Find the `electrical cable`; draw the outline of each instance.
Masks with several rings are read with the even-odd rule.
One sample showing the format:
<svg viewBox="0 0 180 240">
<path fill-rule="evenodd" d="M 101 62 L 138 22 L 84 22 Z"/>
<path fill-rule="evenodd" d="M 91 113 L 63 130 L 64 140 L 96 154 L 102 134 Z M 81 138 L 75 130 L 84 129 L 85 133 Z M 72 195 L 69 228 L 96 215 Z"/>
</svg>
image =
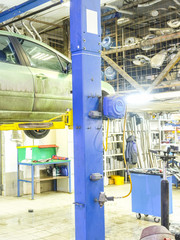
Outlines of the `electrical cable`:
<svg viewBox="0 0 180 240">
<path fill-rule="evenodd" d="M 107 126 L 106 139 L 106 147 L 104 143 L 103 142 L 103 147 L 105 151 L 107 151 L 108 145 L 108 141 L 109 127 L 109 117 L 108 119 Z"/>
<path fill-rule="evenodd" d="M 128 176 L 129 174 L 130 186 L 130 190 L 128 194 L 124 196 L 120 197 L 114 197 L 115 199 L 124 198 L 128 197 L 131 193 L 132 191 L 132 184 L 131 175 L 130 175 L 126 160 L 125 153 L 125 132 L 127 117 L 127 106 L 126 108 L 124 120 L 123 133 L 123 157 L 127 172 Z"/>
</svg>

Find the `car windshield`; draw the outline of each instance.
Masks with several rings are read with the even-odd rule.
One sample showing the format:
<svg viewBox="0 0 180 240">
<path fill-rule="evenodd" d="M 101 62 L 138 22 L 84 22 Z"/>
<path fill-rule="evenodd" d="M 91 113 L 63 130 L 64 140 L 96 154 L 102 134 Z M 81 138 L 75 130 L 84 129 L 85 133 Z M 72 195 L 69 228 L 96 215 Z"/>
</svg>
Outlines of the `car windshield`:
<svg viewBox="0 0 180 240">
<path fill-rule="evenodd" d="M 63 73 L 63 67 L 59 60 L 57 54 L 52 51 L 39 44 L 19 38 L 19 41 L 29 60 L 31 67 L 39 68 L 57 71 Z"/>
</svg>

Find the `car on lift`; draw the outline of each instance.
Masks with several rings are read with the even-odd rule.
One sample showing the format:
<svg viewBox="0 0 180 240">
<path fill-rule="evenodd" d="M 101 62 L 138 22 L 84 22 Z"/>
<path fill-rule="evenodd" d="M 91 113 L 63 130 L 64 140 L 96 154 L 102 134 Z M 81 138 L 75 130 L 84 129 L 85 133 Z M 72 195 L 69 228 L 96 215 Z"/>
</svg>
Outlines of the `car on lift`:
<svg viewBox="0 0 180 240">
<path fill-rule="evenodd" d="M 0 123 L 25 122 L 42 121 L 40 120 L 50 119 L 63 113 L 68 109 L 72 109 L 72 79 L 71 60 L 66 57 L 62 54 L 44 43 L 23 35 L 21 35 L 4 31 L 0 31 Z M 48 134 L 49 130 L 26 130 L 25 134 L 32 138 L 43 138 Z M 105 94 L 114 92 L 113 86 L 105 82 L 102 82 L 102 93 Z"/>
</svg>

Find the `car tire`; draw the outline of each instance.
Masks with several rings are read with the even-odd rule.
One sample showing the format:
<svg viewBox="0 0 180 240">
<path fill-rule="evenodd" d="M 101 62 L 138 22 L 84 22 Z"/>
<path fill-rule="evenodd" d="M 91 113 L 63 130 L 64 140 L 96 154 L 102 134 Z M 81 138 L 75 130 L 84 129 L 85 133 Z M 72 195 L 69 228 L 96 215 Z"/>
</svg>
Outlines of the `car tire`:
<svg viewBox="0 0 180 240">
<path fill-rule="evenodd" d="M 48 132 L 49 134 L 50 130 L 41 129 L 43 130 L 24 130 L 25 134 L 30 138 L 37 139 L 41 139 L 48 135 Z"/>
</svg>

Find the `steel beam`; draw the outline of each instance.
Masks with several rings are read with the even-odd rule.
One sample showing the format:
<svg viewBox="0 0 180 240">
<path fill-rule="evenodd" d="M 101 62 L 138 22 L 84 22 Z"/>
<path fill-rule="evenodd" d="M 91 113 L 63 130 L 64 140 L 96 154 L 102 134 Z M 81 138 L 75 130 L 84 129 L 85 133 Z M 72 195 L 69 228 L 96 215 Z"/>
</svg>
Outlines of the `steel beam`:
<svg viewBox="0 0 180 240">
<path fill-rule="evenodd" d="M 74 139 L 74 164 L 75 186 L 75 224 L 76 240 L 105 240 L 104 219 L 104 207 L 100 208 L 99 204 L 94 200 L 99 198 L 99 193 L 104 191 L 103 179 L 96 181 L 91 181 L 89 176 L 93 173 L 98 173 L 103 174 L 103 159 L 102 136 L 102 119 L 93 119 L 88 116 L 89 111 L 97 110 L 98 106 L 98 97 L 101 96 L 101 57 L 100 52 L 101 48 L 100 44 L 101 40 L 100 11 L 100 0 L 71 0 L 70 23 L 71 41 L 72 63 L 73 93 L 73 117 Z"/>
<path fill-rule="evenodd" d="M 180 60 L 180 50 L 175 56 L 168 64 L 158 76 L 153 82 L 149 88 L 148 88 L 146 92 L 149 93 L 158 85 L 159 85 L 171 70 Z"/>
<path fill-rule="evenodd" d="M 19 15 L 28 11 L 45 3 L 49 2 L 51 0 L 29 0 L 23 3 L 13 7 L 7 10 L 0 13 L 0 23 L 1 23 L 17 16 L 19 16 Z M 61 0 L 60 0 L 60 2 L 64 2 Z"/>
<path fill-rule="evenodd" d="M 103 54 L 102 53 L 102 58 L 111 66 L 126 80 L 136 89 L 141 92 L 144 92 L 145 91 L 141 85 L 139 84 L 127 73 L 119 66 L 110 58 Z"/>
</svg>

